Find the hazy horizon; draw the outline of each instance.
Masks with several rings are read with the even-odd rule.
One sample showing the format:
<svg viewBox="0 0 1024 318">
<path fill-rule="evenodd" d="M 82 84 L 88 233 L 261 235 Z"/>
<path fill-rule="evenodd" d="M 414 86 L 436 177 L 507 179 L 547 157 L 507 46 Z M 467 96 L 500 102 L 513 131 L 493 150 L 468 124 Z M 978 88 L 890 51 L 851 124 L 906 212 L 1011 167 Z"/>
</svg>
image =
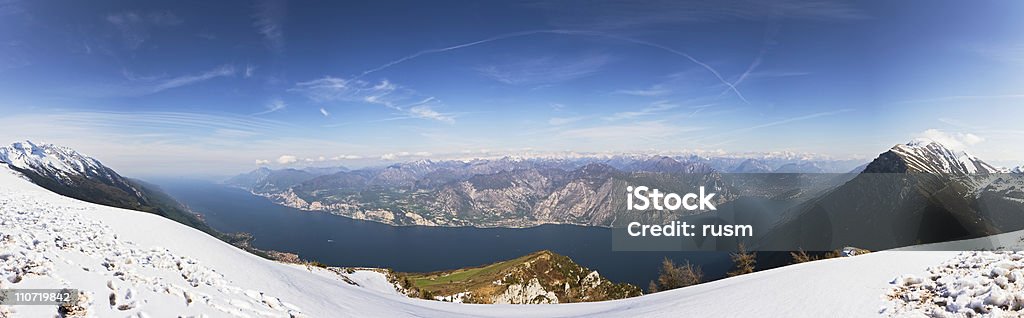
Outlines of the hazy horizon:
<svg viewBox="0 0 1024 318">
<path fill-rule="evenodd" d="M 921 136 L 938 140 L 997 165 L 1024 164 L 1024 131 L 1018 125 L 1023 115 L 1024 41 L 1019 32 L 1024 3 L 971 3 L 947 1 L 734 1 L 708 3 L 644 1 L 365 3 L 308 2 L 300 6 L 284 1 L 108 4 L 11 1 L 0 6 L 0 141 L 30 140 L 67 146 L 95 157 L 126 175 L 230 175 L 262 167 L 309 165 L 356 167 L 426 159 L 548 155 L 563 153 L 631 153 L 672 154 L 790 152 L 866 161 L 893 146 Z"/>
</svg>

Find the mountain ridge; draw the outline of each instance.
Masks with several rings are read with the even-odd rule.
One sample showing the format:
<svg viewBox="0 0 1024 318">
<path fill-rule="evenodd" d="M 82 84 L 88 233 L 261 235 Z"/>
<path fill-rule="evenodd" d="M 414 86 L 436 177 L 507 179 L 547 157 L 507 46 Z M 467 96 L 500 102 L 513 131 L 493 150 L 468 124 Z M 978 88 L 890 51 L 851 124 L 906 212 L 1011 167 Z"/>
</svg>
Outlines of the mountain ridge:
<svg viewBox="0 0 1024 318">
<path fill-rule="evenodd" d="M 163 191 L 159 186 L 140 180 L 124 177 L 94 158 L 80 153 L 69 147 L 26 141 L 20 141 L 7 146 L 0 147 L 0 163 L 21 174 L 30 181 L 54 193 L 88 202 L 147 213 L 155 214 L 201 231 L 228 243 L 235 245 L 257 255 L 268 258 L 289 258 L 293 256 L 286 253 L 259 250 L 251 246 L 252 236 L 244 233 L 224 233 L 212 228 L 197 214 Z"/>
<path fill-rule="evenodd" d="M 887 151 L 881 154 L 866 167 L 864 171 L 870 173 L 905 173 L 909 172 L 943 174 L 955 174 L 959 175 L 997 173 L 1001 170 L 962 150 L 956 151 L 938 142 L 926 139 L 917 139 L 908 143 L 895 145 Z"/>
<path fill-rule="evenodd" d="M 1014 180 L 997 168 L 964 151 L 955 151 L 940 143 L 929 140 L 915 140 L 905 144 L 899 144 L 880 154 L 852 179 L 820 196 L 790 210 L 760 245 L 769 249 L 793 249 L 797 247 L 812 250 L 825 250 L 836 247 L 854 246 L 876 250 L 910 245 L 984 236 L 1017 230 L 1024 226 L 1024 222 L 1017 221 L 1024 208 L 1013 187 Z"/>
</svg>

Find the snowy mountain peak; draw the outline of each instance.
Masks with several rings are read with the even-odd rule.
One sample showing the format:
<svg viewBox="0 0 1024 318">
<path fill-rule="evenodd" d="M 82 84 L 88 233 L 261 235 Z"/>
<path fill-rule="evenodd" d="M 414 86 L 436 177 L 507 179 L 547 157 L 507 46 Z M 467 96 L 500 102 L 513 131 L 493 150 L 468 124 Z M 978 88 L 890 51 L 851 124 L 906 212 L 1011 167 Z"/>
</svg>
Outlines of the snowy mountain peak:
<svg viewBox="0 0 1024 318">
<path fill-rule="evenodd" d="M 914 139 L 913 139 L 909 142 L 905 144 L 905 146 L 912 147 L 928 147 L 929 145 L 936 144 L 940 146 L 941 146 L 941 143 L 939 143 L 931 139 L 925 138 L 916 138 Z M 900 146 L 902 145 L 898 145 L 896 146 Z"/>
<path fill-rule="evenodd" d="M 31 141 L 19 141 L 5 147 L 0 147 L 0 162 L 6 163 L 15 168 L 26 170 L 31 170 L 44 175 L 53 175 L 65 179 L 72 175 L 81 175 L 85 176 L 103 174 L 104 167 L 99 161 L 84 155 L 70 148 L 44 143 L 35 143 Z"/>
<path fill-rule="evenodd" d="M 900 173 L 905 172 L 916 172 L 946 174 L 958 174 L 999 173 L 999 169 L 962 150 L 953 150 L 938 142 L 927 139 L 916 139 L 908 143 L 896 145 L 878 157 L 866 168 L 864 172 Z"/>
<path fill-rule="evenodd" d="M 1024 173 L 1024 165 L 1021 165 L 1009 170 L 1011 174 L 1012 173 Z"/>
<path fill-rule="evenodd" d="M 124 178 L 92 157 L 84 155 L 70 148 L 46 143 L 37 143 L 30 141 L 19 141 L 7 146 L 0 147 L 0 163 L 5 163 L 9 166 L 24 173 L 56 181 L 60 184 L 67 186 L 84 186 L 84 180 L 97 182 L 124 190 L 130 194 L 139 195 L 137 190 Z M 44 179 L 33 179 L 37 182 Z"/>
</svg>

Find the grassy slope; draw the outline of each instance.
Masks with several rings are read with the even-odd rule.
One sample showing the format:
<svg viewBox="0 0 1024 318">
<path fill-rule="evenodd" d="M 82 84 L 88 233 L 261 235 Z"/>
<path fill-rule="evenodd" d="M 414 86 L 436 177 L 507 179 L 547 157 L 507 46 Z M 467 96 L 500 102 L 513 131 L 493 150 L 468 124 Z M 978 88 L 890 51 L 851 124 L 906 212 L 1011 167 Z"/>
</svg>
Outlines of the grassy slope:
<svg viewBox="0 0 1024 318">
<path fill-rule="evenodd" d="M 421 297 L 448 296 L 464 292 L 471 292 L 472 296 L 467 302 L 488 303 L 492 297 L 502 294 L 511 284 L 525 284 L 535 277 L 546 290 L 555 292 L 560 302 L 598 301 L 631 297 L 640 295 L 640 289 L 635 286 L 627 284 L 618 284 L 602 279 L 596 287 L 583 286 L 583 279 L 592 271 L 577 264 L 567 257 L 543 250 L 513 259 L 476 267 L 426 273 L 398 273 L 399 276 L 409 281 L 411 286 Z M 570 286 L 569 290 L 565 289 L 566 284 Z"/>
<path fill-rule="evenodd" d="M 407 275 L 413 282 L 415 287 L 441 295 L 445 295 L 457 293 L 467 289 L 478 289 L 487 285 L 491 285 L 494 281 L 502 279 L 503 272 L 512 267 L 526 263 L 539 257 L 544 253 L 551 253 L 548 251 L 540 251 L 510 260 L 498 262 L 482 266 L 445 271 L 426 273 L 412 273 Z"/>
</svg>

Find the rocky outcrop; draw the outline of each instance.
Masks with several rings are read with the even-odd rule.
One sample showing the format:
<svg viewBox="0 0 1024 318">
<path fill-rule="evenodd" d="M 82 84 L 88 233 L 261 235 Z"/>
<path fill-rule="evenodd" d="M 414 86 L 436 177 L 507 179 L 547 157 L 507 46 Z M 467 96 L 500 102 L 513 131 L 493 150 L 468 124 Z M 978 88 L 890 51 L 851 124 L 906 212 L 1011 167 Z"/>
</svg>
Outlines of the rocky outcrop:
<svg viewBox="0 0 1024 318">
<path fill-rule="evenodd" d="M 490 303 L 497 304 L 554 304 L 559 302 L 555 292 L 546 290 L 540 283 L 537 278 L 533 278 L 524 284 L 514 284 L 507 286 L 505 292 L 492 298 Z"/>
<path fill-rule="evenodd" d="M 478 267 L 428 273 L 396 273 L 392 279 L 401 291 L 411 296 L 444 301 L 472 303 L 529 304 L 546 304 L 597 301 L 626 298 L 641 295 L 640 289 L 630 284 L 617 284 L 603 278 L 597 272 L 577 264 L 567 257 L 548 251 L 539 251 L 519 258 Z"/>
</svg>

